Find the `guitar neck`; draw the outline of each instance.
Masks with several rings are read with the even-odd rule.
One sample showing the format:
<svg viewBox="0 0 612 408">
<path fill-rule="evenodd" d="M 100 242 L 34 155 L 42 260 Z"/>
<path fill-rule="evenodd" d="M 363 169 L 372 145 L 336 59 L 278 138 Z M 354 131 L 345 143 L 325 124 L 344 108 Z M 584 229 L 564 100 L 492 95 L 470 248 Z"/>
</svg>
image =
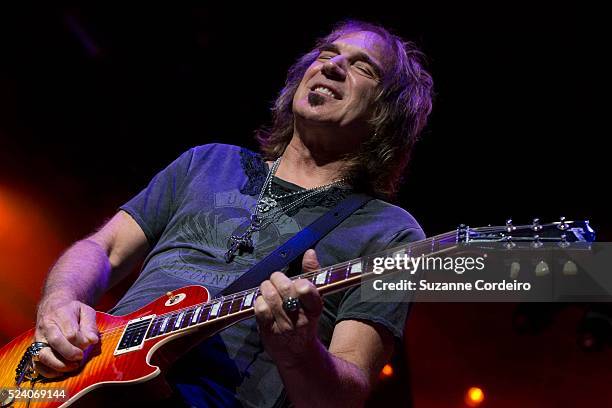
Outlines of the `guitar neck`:
<svg viewBox="0 0 612 408">
<path fill-rule="evenodd" d="M 420 256 L 428 256 L 441 250 L 445 246 L 452 245 L 457 242 L 456 232 L 451 232 L 416 242 L 406 244 L 375 254 L 345 262 L 293 277 L 292 279 L 306 279 L 313 283 L 319 292 L 323 295 L 358 285 L 364 280 L 377 276 L 373 272 L 373 259 L 379 257 L 387 257 L 399 254 L 415 257 Z M 259 294 L 259 287 L 214 299 L 205 303 L 197 304 L 174 312 L 156 316 L 146 334 L 146 339 L 150 339 L 188 328 L 196 328 L 214 322 L 227 321 L 228 326 L 239 320 L 252 316 L 255 300 Z"/>
</svg>

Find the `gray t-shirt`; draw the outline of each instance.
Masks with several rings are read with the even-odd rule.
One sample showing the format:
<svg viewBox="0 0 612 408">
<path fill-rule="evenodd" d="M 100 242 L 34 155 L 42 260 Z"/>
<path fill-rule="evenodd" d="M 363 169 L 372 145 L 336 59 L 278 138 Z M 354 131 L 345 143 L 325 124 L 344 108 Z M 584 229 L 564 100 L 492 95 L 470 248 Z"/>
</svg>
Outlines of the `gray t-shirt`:
<svg viewBox="0 0 612 408">
<path fill-rule="evenodd" d="M 257 262 L 336 204 L 351 191 L 347 188 L 335 187 L 308 200 L 300 208 L 282 214 L 275 222 L 253 235 L 254 251 L 238 254 L 229 265 L 224 259 L 229 237 L 243 232 L 269 170 L 267 165 L 258 154 L 239 147 L 220 144 L 211 144 L 192 148 L 155 176 L 147 187 L 121 208 L 132 216 L 144 231 L 151 248 L 138 279 L 110 313 L 117 315 L 130 313 L 168 292 L 184 286 L 196 284 L 206 286 L 213 297 Z M 176 363 L 168 374 L 168 380 L 187 403 L 193 406 L 239 406 L 268 407 L 282 405 L 285 401 L 282 382 L 275 366 L 260 343 L 255 320 L 251 317 L 206 340 Z M 353 214 L 315 246 L 321 266 L 328 266 L 408 242 L 423 239 L 423 231 L 411 215 L 402 209 L 375 198 Z M 324 344 L 329 345 L 335 324 L 342 320 L 353 319 L 374 322 L 388 329 L 396 338 L 400 339 L 409 307 L 409 303 L 375 303 L 360 301 L 360 291 L 358 287 L 325 296 L 318 336 Z M 272 190 L 278 194 L 300 190 L 298 186 L 274 177 Z"/>
</svg>

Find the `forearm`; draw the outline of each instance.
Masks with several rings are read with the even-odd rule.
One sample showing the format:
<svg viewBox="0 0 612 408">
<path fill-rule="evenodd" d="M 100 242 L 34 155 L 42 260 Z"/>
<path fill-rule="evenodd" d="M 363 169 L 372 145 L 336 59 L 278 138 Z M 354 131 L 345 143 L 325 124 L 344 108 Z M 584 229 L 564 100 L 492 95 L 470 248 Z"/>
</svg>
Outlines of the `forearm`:
<svg viewBox="0 0 612 408">
<path fill-rule="evenodd" d="M 369 379 L 362 369 L 351 363 L 330 353 L 317 339 L 312 346 L 298 357 L 276 362 L 291 402 L 297 407 L 334 407 L 345 406 L 358 407 L 363 406 L 370 389 Z"/>
<path fill-rule="evenodd" d="M 42 298 L 40 304 L 42 306 L 59 302 L 76 300 L 88 304 L 93 304 L 108 287 L 111 273 L 111 267 L 108 255 L 102 246 L 91 240 L 85 239 L 75 243 L 61 256 L 49 272 L 44 286 Z"/>
</svg>

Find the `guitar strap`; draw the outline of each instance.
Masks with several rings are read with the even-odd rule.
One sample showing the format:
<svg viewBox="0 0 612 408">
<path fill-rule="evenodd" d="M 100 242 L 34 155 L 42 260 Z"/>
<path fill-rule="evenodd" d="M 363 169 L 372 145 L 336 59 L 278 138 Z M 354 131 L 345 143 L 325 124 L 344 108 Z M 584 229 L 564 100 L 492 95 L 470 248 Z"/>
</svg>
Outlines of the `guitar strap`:
<svg viewBox="0 0 612 408">
<path fill-rule="evenodd" d="M 318 218 L 259 262 L 220 292 L 218 296 L 224 296 L 259 286 L 266 279 L 275 271 L 280 271 L 301 255 L 308 249 L 313 247 L 321 239 L 348 217 L 372 199 L 372 197 L 364 194 L 355 193 L 346 197 L 333 208 Z"/>
</svg>

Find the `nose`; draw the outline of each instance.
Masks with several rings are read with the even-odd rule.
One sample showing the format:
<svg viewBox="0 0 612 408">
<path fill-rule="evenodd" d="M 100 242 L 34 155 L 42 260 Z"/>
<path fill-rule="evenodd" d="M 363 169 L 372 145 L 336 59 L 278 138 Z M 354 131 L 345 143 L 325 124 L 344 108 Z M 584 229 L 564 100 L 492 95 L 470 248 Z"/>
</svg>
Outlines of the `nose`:
<svg viewBox="0 0 612 408">
<path fill-rule="evenodd" d="M 323 65 L 321 71 L 325 76 L 331 79 L 338 80 L 344 80 L 346 76 L 346 65 L 347 61 L 345 57 L 341 55 L 337 55 L 332 58 L 326 61 Z"/>
</svg>

